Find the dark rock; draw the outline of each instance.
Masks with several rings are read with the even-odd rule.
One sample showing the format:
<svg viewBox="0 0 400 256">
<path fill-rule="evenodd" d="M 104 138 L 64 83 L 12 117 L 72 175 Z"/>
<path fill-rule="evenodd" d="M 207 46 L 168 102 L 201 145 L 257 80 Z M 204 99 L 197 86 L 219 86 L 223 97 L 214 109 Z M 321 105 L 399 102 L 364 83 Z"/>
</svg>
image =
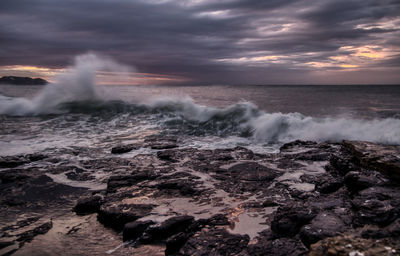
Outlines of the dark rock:
<svg viewBox="0 0 400 256">
<path fill-rule="evenodd" d="M 296 239 L 286 238 L 281 238 L 273 240 L 265 240 L 253 245 L 249 245 L 248 252 L 249 255 L 260 256 L 295 256 L 306 255 L 308 251 L 306 247 L 300 241 Z"/>
<path fill-rule="evenodd" d="M 107 186 L 107 193 L 112 193 L 116 192 L 119 188 L 132 186 L 152 176 L 148 173 L 142 173 L 144 174 L 132 175 L 118 175 L 112 176 L 108 179 Z"/>
<path fill-rule="evenodd" d="M 36 153 L 32 154 L 29 154 L 24 157 L 28 158 L 31 162 L 42 160 L 46 158 L 47 158 L 47 156 L 42 154 Z"/>
<path fill-rule="evenodd" d="M 378 226 L 369 226 L 369 225 L 364 227 L 361 234 L 361 237 L 366 238 L 380 239 L 390 237 L 399 239 L 400 235 L 400 218 L 399 218 L 394 221 L 394 222 L 387 226 L 383 228 Z"/>
<path fill-rule="evenodd" d="M 375 224 L 383 226 L 387 225 L 394 221 L 399 216 L 400 202 L 400 191 L 394 188 L 374 187 L 370 187 L 359 192 L 354 198 L 351 202 L 353 207 L 356 211 L 355 221 L 355 225 Z"/>
<path fill-rule="evenodd" d="M 367 188 L 383 184 L 384 181 L 380 178 L 378 176 L 376 173 L 370 173 L 369 175 L 365 175 L 365 173 L 358 172 L 354 171 L 350 171 L 352 172 L 347 173 L 345 177 L 344 176 L 344 181 L 348 189 L 353 192 L 357 192 Z"/>
<path fill-rule="evenodd" d="M 32 162 L 41 160 L 47 157 L 47 156 L 40 154 L 26 154 L 28 155 L 8 156 L 4 156 L 0 157 L 0 168 L 13 168 L 22 165 Z"/>
<path fill-rule="evenodd" d="M 132 222 L 138 219 L 148 215 L 154 207 L 153 205 L 143 204 L 134 204 L 132 205 L 102 205 L 98 213 L 98 220 L 105 225 L 117 230 L 122 230 L 125 224 L 129 222 Z"/>
<path fill-rule="evenodd" d="M 185 196 L 190 195 L 198 194 L 200 192 L 194 188 L 194 184 L 191 183 L 185 180 L 166 180 L 168 181 L 160 182 L 161 183 L 157 184 L 157 188 L 161 190 L 178 190 L 180 194 Z"/>
<path fill-rule="evenodd" d="M 311 141 L 305 141 L 297 140 L 292 142 L 286 143 L 280 147 L 280 151 L 283 152 L 295 150 L 299 148 L 300 147 L 305 148 L 303 147 L 316 146 L 317 144 L 318 143 Z"/>
<path fill-rule="evenodd" d="M 20 77 L 17 76 L 4 76 L 0 78 L 0 84 L 22 85 L 45 85 L 49 83 L 45 80 L 41 78 Z"/>
<path fill-rule="evenodd" d="M 2 156 L 4 157 L 0 157 L 0 168 L 11 168 L 16 167 L 27 163 L 30 161 L 25 158 L 21 156 L 22 157 L 14 156 Z"/>
<path fill-rule="evenodd" d="M 197 234 L 189 238 L 176 255 L 191 255 L 195 256 L 218 255 L 238 255 L 245 250 L 249 241 L 249 237 L 246 235 L 230 234 L 224 229 L 212 229 L 210 230 L 204 230 Z"/>
<path fill-rule="evenodd" d="M 357 210 L 357 224 L 362 225 L 367 224 L 371 224 L 386 225 L 390 223 L 398 217 L 398 212 L 390 203 L 390 201 L 386 200 L 382 201 L 374 199 L 366 200 L 361 199 L 363 198 L 358 198 L 352 201 L 354 206 Z"/>
<path fill-rule="evenodd" d="M 213 226 L 226 225 L 230 225 L 230 221 L 229 220 L 225 215 L 222 214 L 218 214 L 211 217 L 212 218 L 206 219 L 207 226 L 208 225 Z"/>
<path fill-rule="evenodd" d="M 23 172 L 21 172 L 21 173 L 15 170 L 10 171 L 6 170 L 8 171 L 4 171 L 0 172 L 0 178 L 1 184 L 5 184 L 17 182 L 23 181 L 29 178 L 31 176 L 29 176 Z"/>
<path fill-rule="evenodd" d="M 189 235 L 187 233 L 181 232 L 179 233 L 174 235 L 167 239 L 166 244 L 165 256 L 166 255 L 173 255 L 177 253 L 183 246 L 187 241 L 189 239 Z"/>
<path fill-rule="evenodd" d="M 161 151 L 157 152 L 157 157 L 161 160 L 173 162 L 177 161 L 173 158 L 175 158 L 175 151 L 171 150 L 163 150 L 165 151 Z"/>
<path fill-rule="evenodd" d="M 331 155 L 329 152 L 324 152 L 318 149 L 314 149 L 306 152 L 302 152 L 295 155 L 295 159 L 297 160 L 306 161 L 326 161 L 330 159 Z"/>
<path fill-rule="evenodd" d="M 397 219 L 392 223 L 388 226 L 386 228 L 387 232 L 391 235 L 389 236 L 396 237 L 400 237 L 400 218 Z"/>
<path fill-rule="evenodd" d="M 271 224 L 271 228 L 274 233 L 279 237 L 291 237 L 297 234 L 302 226 L 309 223 L 316 215 L 316 212 L 308 208 L 301 204 L 289 204 L 284 206 L 279 207 L 277 211 Z"/>
<path fill-rule="evenodd" d="M 147 237 L 143 238 L 144 242 L 152 242 L 152 241 L 165 239 L 173 235 L 184 231 L 192 224 L 194 220 L 194 216 L 183 215 L 185 216 L 178 216 L 170 218 L 160 224 L 151 226 L 146 232 Z"/>
<path fill-rule="evenodd" d="M 103 197 L 100 195 L 93 195 L 95 196 L 87 197 L 79 199 L 77 203 L 73 209 L 78 215 L 83 215 L 98 212 L 100 209 L 100 205 L 101 205 L 103 201 Z"/>
<path fill-rule="evenodd" d="M 353 235 L 339 235 L 341 236 L 330 237 L 320 241 L 310 246 L 309 256 L 331 256 L 352 255 L 356 256 L 363 255 L 371 255 L 388 256 L 397 255 L 400 248 L 398 240 L 392 239 L 382 239 L 378 240 L 372 239 L 365 239 L 357 237 Z"/>
<path fill-rule="evenodd" d="M 353 163 L 353 159 L 354 157 L 345 150 L 341 149 L 343 150 L 339 153 L 335 154 L 331 156 L 329 161 L 330 165 L 331 168 L 327 168 L 328 171 L 332 172 L 336 172 L 342 176 L 346 174 L 351 171 L 358 171 L 359 167 L 355 164 Z"/>
<path fill-rule="evenodd" d="M 53 222 L 49 221 L 37 227 L 32 230 L 29 230 L 20 234 L 16 241 L 18 241 L 23 243 L 32 241 L 34 237 L 38 235 L 47 233 L 52 227 L 52 223 Z"/>
<path fill-rule="evenodd" d="M 343 141 L 342 147 L 349 151 L 357 160 L 360 164 L 362 166 L 368 169 L 376 170 L 389 177 L 395 181 L 400 182 L 400 161 L 399 157 L 400 153 L 400 148 L 395 146 L 380 145 L 372 143 L 367 142 L 353 141 Z"/>
<path fill-rule="evenodd" d="M 135 150 L 140 148 L 140 146 L 135 144 L 130 144 L 126 145 L 119 145 L 112 148 L 111 151 L 112 154 L 121 154 L 129 152 L 135 149 Z"/>
<path fill-rule="evenodd" d="M 341 178 L 337 178 L 332 176 L 328 174 L 327 174 L 320 177 L 316 180 L 316 184 L 315 189 L 321 193 L 327 194 L 332 193 L 336 191 L 341 187 L 343 186 L 343 181 Z"/>
<path fill-rule="evenodd" d="M 346 227 L 342 220 L 335 215 L 331 213 L 327 212 L 322 212 L 315 217 L 310 224 L 306 225 L 301 228 L 300 235 L 302 241 L 307 247 L 314 243 L 327 237 L 335 236 L 345 231 Z"/>
<path fill-rule="evenodd" d="M 14 242 L 12 241 L 0 241 L 0 249 L 1 249 L 5 248 L 14 244 Z"/>
<path fill-rule="evenodd" d="M 135 240 L 141 237 L 146 230 L 149 226 L 154 224 L 154 222 L 150 220 L 148 221 L 137 221 L 126 223 L 123 229 L 123 241 L 131 240 Z"/>
<path fill-rule="evenodd" d="M 195 221 L 190 225 L 186 231 L 187 231 L 187 233 L 200 231 L 203 228 L 207 226 L 213 226 L 211 227 L 222 226 L 227 226 L 232 224 L 226 216 L 222 214 L 217 214 L 207 219 L 200 219 Z"/>
<path fill-rule="evenodd" d="M 247 162 L 245 163 L 241 163 L 233 166 L 228 169 L 228 173 L 233 176 L 236 177 L 241 180 L 248 181 L 270 181 L 277 177 L 279 172 L 275 170 L 264 166 L 254 162 Z"/>
<path fill-rule="evenodd" d="M 274 200 L 270 199 L 266 199 L 262 204 L 263 207 L 269 207 L 278 206 L 279 204 Z"/>
<path fill-rule="evenodd" d="M 213 227 L 218 226 L 222 226 L 231 225 L 228 219 L 225 215 L 221 214 L 217 214 L 208 219 L 200 219 L 194 222 L 183 232 L 178 233 L 168 238 L 166 242 L 166 248 L 165 255 L 172 255 L 176 254 L 179 250 L 194 233 L 199 231 L 207 226 L 211 226 Z"/>
</svg>

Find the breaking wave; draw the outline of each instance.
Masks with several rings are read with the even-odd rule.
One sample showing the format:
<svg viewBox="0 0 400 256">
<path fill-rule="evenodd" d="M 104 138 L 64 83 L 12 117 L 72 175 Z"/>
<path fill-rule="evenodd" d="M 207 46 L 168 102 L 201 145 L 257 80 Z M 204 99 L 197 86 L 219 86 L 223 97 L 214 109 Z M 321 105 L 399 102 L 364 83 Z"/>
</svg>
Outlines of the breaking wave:
<svg viewBox="0 0 400 256">
<path fill-rule="evenodd" d="M 93 54 L 84 54 L 76 57 L 73 66 L 68 67 L 66 71 L 56 77 L 56 82 L 47 86 L 36 96 L 32 99 L 18 98 L 7 97 L 0 95 L 0 114 L 17 116 L 38 115 L 46 114 L 63 113 L 62 104 L 69 102 L 75 102 L 97 100 L 101 99 L 99 92 L 96 88 L 96 72 L 103 71 L 128 72 L 129 68 L 119 64 L 108 58 L 101 58 Z"/>
<path fill-rule="evenodd" d="M 106 117 L 135 118 L 143 118 L 151 121 L 170 133 L 181 135 L 205 136 L 209 135 L 224 136 L 239 136 L 251 138 L 254 142 L 269 143 L 283 143 L 299 139 L 304 140 L 323 141 L 360 140 L 386 144 L 400 145 L 400 119 L 394 118 L 376 119 L 372 120 L 337 118 L 316 118 L 296 113 L 268 113 L 261 110 L 255 105 L 249 102 L 242 102 L 223 108 L 218 108 L 198 105 L 190 98 L 164 98 L 139 102 L 125 102 L 118 100 L 110 101 L 101 97 L 95 88 L 95 74 L 97 70 L 105 69 L 115 71 L 120 71 L 126 68 L 110 60 L 104 60 L 90 54 L 77 57 L 74 66 L 70 67 L 66 73 L 60 76 L 55 84 L 48 85 L 39 95 L 32 99 L 6 97 L 0 94 L 0 114 L 12 116 L 29 116 L 33 115 L 73 113 L 93 115 L 106 118 L 102 121 L 107 122 Z"/>
</svg>

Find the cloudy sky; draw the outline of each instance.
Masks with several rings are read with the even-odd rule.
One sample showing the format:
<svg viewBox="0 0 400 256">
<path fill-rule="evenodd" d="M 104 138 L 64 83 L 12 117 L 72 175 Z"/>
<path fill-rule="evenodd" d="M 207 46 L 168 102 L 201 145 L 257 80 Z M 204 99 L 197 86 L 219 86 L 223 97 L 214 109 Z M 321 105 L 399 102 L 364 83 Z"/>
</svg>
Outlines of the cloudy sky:
<svg viewBox="0 0 400 256">
<path fill-rule="evenodd" d="M 110 57 L 123 64 L 136 68 L 140 83 L 157 84 L 168 83 L 205 84 L 343 84 L 400 83 L 400 1 L 394 0 L 172 0 L 0 0 L 0 75 L 21 75 L 40 76 L 50 79 L 73 62 L 74 56 L 90 52 Z"/>
</svg>

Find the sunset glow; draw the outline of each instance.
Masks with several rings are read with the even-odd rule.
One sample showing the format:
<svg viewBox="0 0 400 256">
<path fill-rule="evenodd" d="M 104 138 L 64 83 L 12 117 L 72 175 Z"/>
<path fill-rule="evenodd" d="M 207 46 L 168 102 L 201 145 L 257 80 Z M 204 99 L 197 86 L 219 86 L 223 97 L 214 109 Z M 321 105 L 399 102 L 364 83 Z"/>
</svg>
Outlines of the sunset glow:
<svg viewBox="0 0 400 256">
<path fill-rule="evenodd" d="M 52 80 L 54 76 L 70 65 L 74 56 L 91 53 L 107 56 L 136 70 L 135 77 L 121 83 L 126 84 L 260 84 L 321 83 L 346 82 L 341 71 L 345 71 L 347 81 L 353 83 L 400 83 L 400 7 L 396 1 L 339 1 L 329 0 L 316 3 L 312 1 L 269 1 L 225 0 L 221 1 L 197 0 L 174 1 L 168 0 L 124 0 L 116 2 L 87 0 L 75 2 L 43 1 L 30 8 L 23 4 L 12 4 L 5 1 L 0 16 L 2 42 L 0 64 L 0 75 L 17 75 L 38 76 Z M 104 15 L 88 15 L 85 10 Z M 327 78 L 322 78 L 319 72 L 324 72 Z M 112 79 L 101 77 L 108 82 L 113 83 Z"/>
</svg>

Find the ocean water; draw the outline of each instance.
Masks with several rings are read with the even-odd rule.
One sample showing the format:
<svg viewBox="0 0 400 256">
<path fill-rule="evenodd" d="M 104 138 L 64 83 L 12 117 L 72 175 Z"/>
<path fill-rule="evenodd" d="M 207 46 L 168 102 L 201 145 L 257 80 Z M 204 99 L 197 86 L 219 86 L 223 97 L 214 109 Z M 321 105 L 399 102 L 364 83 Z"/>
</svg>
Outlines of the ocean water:
<svg viewBox="0 0 400 256">
<path fill-rule="evenodd" d="M 121 71 L 124 67 L 109 60 L 103 60 L 95 56 L 87 55 L 77 58 L 75 65 L 56 78 L 56 82 L 45 86 L 30 86 L 0 85 L 0 156 L 40 152 L 52 152 L 80 148 L 93 149 L 92 157 L 99 157 L 110 153 L 110 148 L 118 144 L 141 142 L 146 136 L 157 134 L 163 136 L 172 135 L 178 137 L 180 147 L 212 148 L 224 148 L 243 146 L 258 152 L 274 152 L 284 143 L 299 139 L 304 140 L 339 142 L 343 140 L 362 140 L 385 144 L 400 145 L 400 86 L 394 85 L 256 85 L 233 86 L 223 85 L 201 86 L 139 86 L 97 85 L 96 80 L 96 71 L 105 69 L 113 71 Z M 139 151 L 127 154 L 152 153 L 141 148 Z"/>
</svg>

